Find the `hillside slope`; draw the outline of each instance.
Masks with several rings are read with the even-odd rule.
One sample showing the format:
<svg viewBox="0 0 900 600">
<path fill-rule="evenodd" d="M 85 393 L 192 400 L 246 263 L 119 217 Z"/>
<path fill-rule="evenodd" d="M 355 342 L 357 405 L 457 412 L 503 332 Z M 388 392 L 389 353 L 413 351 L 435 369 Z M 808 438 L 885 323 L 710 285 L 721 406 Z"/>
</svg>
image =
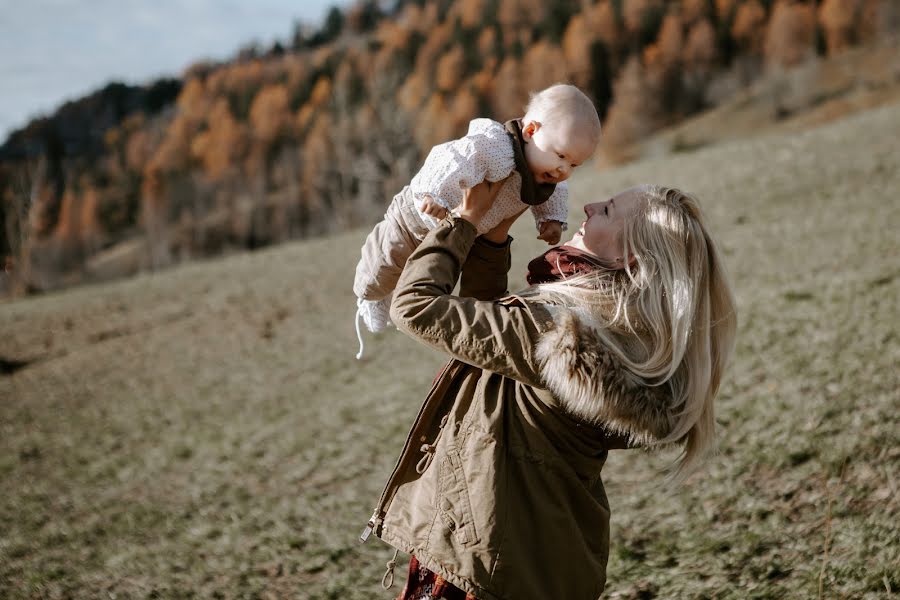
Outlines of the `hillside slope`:
<svg viewBox="0 0 900 600">
<path fill-rule="evenodd" d="M 358 231 L 187 266 L 117 282 L 0 304 L 0 355 L 6 372 L 0 384 L 0 597 L 204 597 L 391 598 L 378 585 L 390 550 L 376 540 L 361 546 L 356 543 L 441 358 L 393 331 L 370 341 L 368 359 L 356 363 L 351 279 L 365 231 Z M 723 247 L 738 296 L 740 328 L 736 357 L 718 404 L 721 453 L 680 491 L 661 489 L 659 471 L 673 458 L 634 451 L 611 455 L 605 475 L 613 514 L 608 598 L 689 598 L 882 597 L 900 589 L 900 505 L 896 416 L 900 403 L 900 305 L 900 202 L 900 105 L 895 104 L 811 131 L 762 137 L 638 163 L 605 173 L 575 175 L 572 224 L 578 223 L 577 206 L 642 181 L 665 182 L 697 192 Z M 524 263 L 543 248 L 526 217 L 515 225 L 513 284 L 523 284 Z"/>
<path fill-rule="evenodd" d="M 893 37 L 871 46 L 851 49 L 826 60 L 815 59 L 791 70 L 772 69 L 769 73 L 713 109 L 700 113 L 639 142 L 632 152 L 641 156 L 683 151 L 725 141 L 746 139 L 755 135 L 804 131 L 865 110 L 896 103 L 900 98 L 900 37 Z"/>
</svg>

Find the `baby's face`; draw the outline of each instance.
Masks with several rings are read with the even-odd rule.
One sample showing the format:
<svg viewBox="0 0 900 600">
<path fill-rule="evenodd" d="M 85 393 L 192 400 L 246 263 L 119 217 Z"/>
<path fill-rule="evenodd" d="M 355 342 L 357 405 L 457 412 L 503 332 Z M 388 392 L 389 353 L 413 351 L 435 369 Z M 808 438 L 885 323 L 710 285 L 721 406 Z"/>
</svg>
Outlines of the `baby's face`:
<svg viewBox="0 0 900 600">
<path fill-rule="evenodd" d="M 555 123 L 551 125 L 544 125 L 536 121 L 526 121 L 523 125 L 523 137 L 526 143 L 524 149 L 525 159 L 538 183 L 558 183 L 567 180 L 574 170 L 589 158 L 595 150 L 595 145 L 587 135 L 579 133 L 577 123 Z"/>
</svg>

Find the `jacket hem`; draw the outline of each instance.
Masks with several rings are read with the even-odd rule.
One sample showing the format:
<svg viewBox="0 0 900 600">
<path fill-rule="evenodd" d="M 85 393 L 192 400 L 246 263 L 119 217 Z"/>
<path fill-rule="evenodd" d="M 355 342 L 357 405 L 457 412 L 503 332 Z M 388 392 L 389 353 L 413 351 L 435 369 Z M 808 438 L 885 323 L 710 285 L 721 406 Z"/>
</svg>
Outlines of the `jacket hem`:
<svg viewBox="0 0 900 600">
<path fill-rule="evenodd" d="M 478 600 L 511 600 L 502 596 L 497 595 L 475 584 L 470 580 L 448 570 L 425 550 L 417 549 L 406 540 L 387 531 L 382 530 L 377 536 L 384 542 L 408 554 L 415 555 L 419 563 L 440 576 L 450 583 L 468 593 L 474 594 Z"/>
</svg>

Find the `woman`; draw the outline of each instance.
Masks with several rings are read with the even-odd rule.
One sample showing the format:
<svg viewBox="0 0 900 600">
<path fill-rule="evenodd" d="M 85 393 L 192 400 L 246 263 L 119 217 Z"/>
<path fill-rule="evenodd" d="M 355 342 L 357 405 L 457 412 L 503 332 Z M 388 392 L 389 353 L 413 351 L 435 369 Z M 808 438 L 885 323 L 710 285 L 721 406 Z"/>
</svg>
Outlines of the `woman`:
<svg viewBox="0 0 900 600">
<path fill-rule="evenodd" d="M 444 221 L 411 256 L 397 287 L 390 318 L 402 331 L 453 357 L 436 379 L 414 424 L 400 458 L 362 538 L 372 532 L 396 548 L 413 555 L 409 580 L 401 598 L 554 599 L 595 599 L 603 592 L 609 544 L 609 507 L 600 476 L 609 449 L 675 443 L 684 448 L 674 475 L 683 477 L 712 445 L 714 432 L 713 402 L 733 345 L 736 322 L 733 299 L 716 249 L 694 198 L 676 190 L 652 186 L 634 188 L 585 208 L 586 220 L 570 242 L 530 262 L 528 290 L 496 300 L 506 293 L 511 220 L 477 240 L 474 225 L 488 209 L 501 184 L 474 187 L 467 195 L 458 216 Z M 460 297 L 450 295 L 462 270 Z"/>
</svg>

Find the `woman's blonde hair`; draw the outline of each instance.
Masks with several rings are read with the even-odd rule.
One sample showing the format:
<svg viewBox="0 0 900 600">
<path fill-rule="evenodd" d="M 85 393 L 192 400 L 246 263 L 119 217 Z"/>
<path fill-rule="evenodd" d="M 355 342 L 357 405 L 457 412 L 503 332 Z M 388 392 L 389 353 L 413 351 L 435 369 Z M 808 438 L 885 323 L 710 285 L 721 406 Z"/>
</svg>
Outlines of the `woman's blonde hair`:
<svg viewBox="0 0 900 600">
<path fill-rule="evenodd" d="M 683 480 L 715 444 L 714 400 L 733 349 L 736 330 L 735 302 L 716 243 L 709 234 L 698 202 L 693 196 L 674 188 L 645 185 L 639 187 L 640 197 L 638 207 L 626 222 L 621 239 L 623 257 L 634 257 L 624 269 L 603 269 L 559 282 L 540 285 L 532 293 L 561 303 L 587 309 L 601 324 L 600 335 L 626 368 L 648 385 L 668 385 L 678 410 L 673 431 L 658 443 L 682 442 L 683 450 L 674 473 L 675 479 Z"/>
</svg>

